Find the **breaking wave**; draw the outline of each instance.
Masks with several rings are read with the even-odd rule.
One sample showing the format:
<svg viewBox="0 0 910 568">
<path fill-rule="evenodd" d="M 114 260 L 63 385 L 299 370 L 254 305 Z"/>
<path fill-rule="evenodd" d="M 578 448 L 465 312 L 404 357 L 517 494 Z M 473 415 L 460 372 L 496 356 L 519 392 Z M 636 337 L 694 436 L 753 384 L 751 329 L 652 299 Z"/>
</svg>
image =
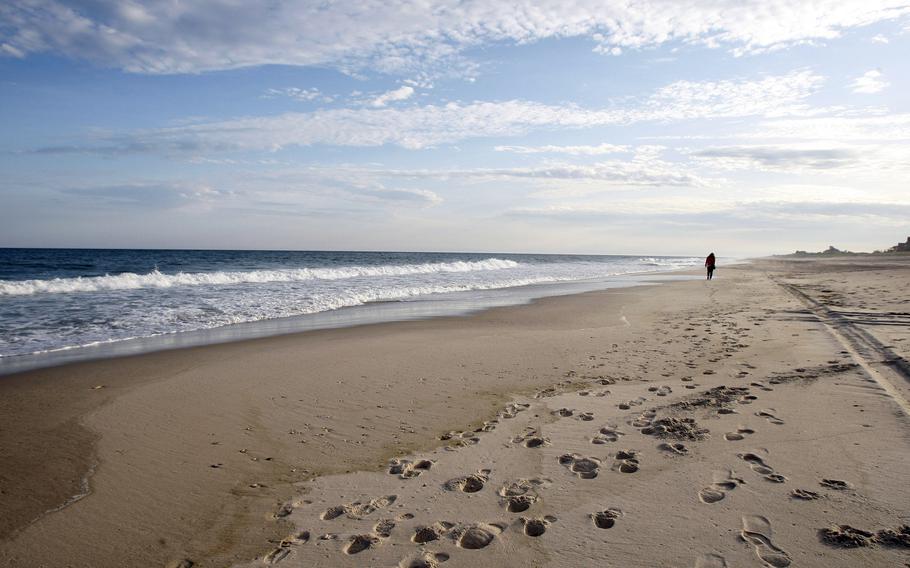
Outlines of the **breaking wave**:
<svg viewBox="0 0 910 568">
<path fill-rule="evenodd" d="M 306 268 L 242 271 L 226 271 L 166 274 L 155 270 L 146 274 L 126 273 L 93 277 L 59 278 L 43 280 L 38 279 L 0 282 L 0 296 L 28 295 L 44 293 L 55 294 L 117 290 L 130 290 L 146 288 L 170 288 L 184 286 L 209 286 L 259 283 L 292 282 L 318 280 L 339 280 L 361 277 L 380 277 L 446 273 L 459 273 L 500 270 L 520 267 L 516 261 L 491 258 L 479 261 L 464 261 L 403 265 L 353 266 L 330 268 Z"/>
</svg>

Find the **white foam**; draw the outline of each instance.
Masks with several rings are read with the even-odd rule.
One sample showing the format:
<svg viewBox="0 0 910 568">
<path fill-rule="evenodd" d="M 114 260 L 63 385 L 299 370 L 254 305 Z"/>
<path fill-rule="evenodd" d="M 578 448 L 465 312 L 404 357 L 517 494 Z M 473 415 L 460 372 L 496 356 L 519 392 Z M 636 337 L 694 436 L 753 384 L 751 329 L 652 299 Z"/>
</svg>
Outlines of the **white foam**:
<svg viewBox="0 0 910 568">
<path fill-rule="evenodd" d="M 93 277 L 59 278 L 44 280 L 38 279 L 0 282 L 0 296 L 25 295 L 44 293 L 58 293 L 91 292 L 109 290 L 126 290 L 146 288 L 169 288 L 183 286 L 228 285 L 251 283 L 288 282 L 316 280 L 336 280 L 360 277 L 404 276 L 409 275 L 500 270 L 521 266 L 515 261 L 491 258 L 480 261 L 465 261 L 403 265 L 351 266 L 332 268 L 308 268 L 223 272 L 210 272 L 165 274 L 155 270 L 146 274 L 126 273 Z"/>
</svg>

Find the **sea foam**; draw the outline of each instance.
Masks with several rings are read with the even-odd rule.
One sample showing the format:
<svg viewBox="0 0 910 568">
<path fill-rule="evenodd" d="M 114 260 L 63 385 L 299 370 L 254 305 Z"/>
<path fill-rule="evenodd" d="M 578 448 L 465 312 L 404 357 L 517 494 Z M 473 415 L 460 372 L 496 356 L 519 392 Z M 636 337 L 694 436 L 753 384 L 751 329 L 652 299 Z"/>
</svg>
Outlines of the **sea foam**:
<svg viewBox="0 0 910 568">
<path fill-rule="evenodd" d="M 165 274 L 155 270 L 146 274 L 126 273 L 93 277 L 59 278 L 42 280 L 38 279 L 0 282 L 0 296 L 26 295 L 44 293 L 65 293 L 152 288 L 170 288 L 182 286 L 229 285 L 252 283 L 288 282 L 318 280 L 338 280 L 360 277 L 402 276 L 441 273 L 458 273 L 499 270 L 520 267 L 518 262 L 493 258 L 479 261 L 464 261 L 402 265 L 352 266 L 332 268 L 306 268 L 242 271 L 225 271 Z"/>
</svg>

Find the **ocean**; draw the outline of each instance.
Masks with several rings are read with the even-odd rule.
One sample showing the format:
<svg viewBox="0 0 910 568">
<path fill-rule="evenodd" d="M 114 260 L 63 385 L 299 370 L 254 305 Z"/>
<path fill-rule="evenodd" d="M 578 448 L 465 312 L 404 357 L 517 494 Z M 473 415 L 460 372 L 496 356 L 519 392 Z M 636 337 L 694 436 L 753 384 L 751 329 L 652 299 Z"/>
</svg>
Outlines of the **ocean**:
<svg viewBox="0 0 910 568">
<path fill-rule="evenodd" d="M 97 346 L 118 346 L 104 353 L 124 353 L 316 328 L 466 312 L 478 308 L 524 302 L 531 298 L 609 286 L 616 277 L 702 265 L 701 257 L 372 252 L 156 250 L 39 249 L 0 249 L 0 372 L 81 358 L 78 352 L 101 353 Z M 75 351 L 62 359 L 40 355 Z"/>
</svg>

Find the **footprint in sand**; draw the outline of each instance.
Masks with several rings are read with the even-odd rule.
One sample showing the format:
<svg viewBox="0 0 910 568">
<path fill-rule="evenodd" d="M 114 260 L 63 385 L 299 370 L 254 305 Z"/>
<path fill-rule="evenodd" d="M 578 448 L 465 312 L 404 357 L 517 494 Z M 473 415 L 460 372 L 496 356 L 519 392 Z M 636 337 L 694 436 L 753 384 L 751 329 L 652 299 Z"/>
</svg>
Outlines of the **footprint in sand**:
<svg viewBox="0 0 910 568">
<path fill-rule="evenodd" d="M 536 489 L 547 484 L 549 480 L 536 479 L 520 479 L 503 485 L 497 492 L 501 499 L 501 503 L 506 507 L 509 512 L 515 513 L 524 512 L 539 499 Z"/>
<path fill-rule="evenodd" d="M 872 533 L 846 525 L 835 525 L 819 531 L 819 535 L 822 541 L 829 545 L 844 548 L 853 548 L 866 547 L 873 544 L 875 535 Z"/>
<path fill-rule="evenodd" d="M 541 518 L 527 518 L 523 517 L 519 518 L 519 522 L 523 525 L 524 534 L 531 537 L 537 537 L 541 536 L 545 533 L 548 526 L 558 519 L 554 516 L 548 515 Z"/>
<path fill-rule="evenodd" d="M 672 392 L 671 387 L 667 386 L 652 386 L 648 388 L 648 392 L 654 392 L 658 396 L 662 396 L 660 397 L 666 396 Z"/>
<path fill-rule="evenodd" d="M 713 504 L 725 498 L 725 492 L 714 488 L 709 487 L 703 489 L 699 491 L 698 496 L 700 500 L 704 503 L 709 504 Z"/>
<path fill-rule="evenodd" d="M 372 499 L 365 503 L 357 501 L 346 505 L 335 506 L 328 509 L 321 514 L 320 518 L 323 520 L 331 520 L 344 515 L 352 519 L 360 519 L 372 513 L 377 510 L 385 508 L 394 503 L 397 498 L 395 494 Z"/>
<path fill-rule="evenodd" d="M 629 421 L 628 424 L 636 428 L 644 428 L 650 426 L 656 416 L 656 412 L 652 410 L 648 410 L 641 413 L 635 418 Z"/>
<path fill-rule="evenodd" d="M 665 443 L 658 444 L 658 449 L 671 455 L 680 456 L 687 455 L 689 451 L 687 447 L 683 444 L 679 442 L 671 443 Z"/>
<path fill-rule="evenodd" d="M 578 454 L 564 454 L 558 458 L 559 463 L 563 465 L 582 479 L 592 479 L 597 477 L 600 466 L 600 461 L 595 458 L 584 457 Z"/>
<path fill-rule="evenodd" d="M 694 568 L 727 568 L 727 564 L 724 557 L 713 553 L 708 553 L 700 556 L 696 559 Z"/>
<path fill-rule="evenodd" d="M 424 526 L 419 526 L 415 529 L 415 533 L 411 538 L 412 542 L 419 544 L 423 544 L 438 540 L 453 528 L 456 524 L 443 521 L 439 521 L 432 525 Z"/>
<path fill-rule="evenodd" d="M 389 474 L 396 475 L 403 479 L 408 479 L 416 477 L 425 471 L 429 470 L 433 466 L 434 462 L 430 460 L 422 459 L 413 462 L 405 459 L 393 459 L 389 465 Z"/>
<path fill-rule="evenodd" d="M 370 534 L 360 534 L 352 536 L 342 549 L 343 552 L 348 555 L 353 555 L 378 545 L 380 540 L 377 536 Z"/>
<path fill-rule="evenodd" d="M 395 522 L 389 519 L 382 519 L 374 525 L 374 533 L 381 537 L 386 538 L 390 536 L 392 531 L 396 525 Z"/>
<path fill-rule="evenodd" d="M 853 485 L 846 481 L 839 480 L 833 479 L 822 479 L 819 483 L 824 487 L 835 490 L 844 491 L 853 489 Z"/>
<path fill-rule="evenodd" d="M 271 551 L 263 557 L 263 563 L 270 565 L 274 565 L 286 559 L 291 553 L 290 548 L 286 547 L 279 547 Z"/>
<path fill-rule="evenodd" d="M 775 415 L 776 411 L 777 410 L 769 408 L 770 409 L 763 409 L 755 413 L 757 416 L 765 418 L 771 423 L 777 425 L 781 425 L 785 423 L 784 421 Z"/>
<path fill-rule="evenodd" d="M 457 546 L 467 549 L 481 549 L 487 547 L 505 528 L 505 526 L 497 523 L 490 524 L 484 523 L 476 523 L 474 524 L 462 526 L 454 529 L 453 534 Z"/>
<path fill-rule="evenodd" d="M 592 412 L 583 412 L 578 415 L 575 418 L 582 421 L 593 421 L 594 419 L 594 413 Z"/>
<path fill-rule="evenodd" d="M 770 522 L 766 517 L 755 515 L 744 515 L 742 519 L 743 528 L 740 534 L 744 541 L 753 545 L 757 556 L 764 564 L 773 568 L 785 568 L 791 564 L 791 559 L 787 553 L 773 544 L 771 537 L 772 533 Z"/>
<path fill-rule="evenodd" d="M 474 493 L 482 490 L 489 477 L 491 470 L 487 469 L 481 469 L 477 473 L 449 480 L 444 485 L 445 489 L 451 491 L 460 491 L 466 493 Z"/>
<path fill-rule="evenodd" d="M 621 450 L 615 454 L 615 461 L 613 466 L 613 470 L 617 470 L 623 473 L 634 473 L 638 471 L 639 467 L 638 451 L 626 449 L 628 450 Z"/>
<path fill-rule="evenodd" d="M 803 500 L 816 500 L 822 497 L 820 494 L 812 491 L 797 488 L 791 491 L 790 496 L 793 498 Z"/>
<path fill-rule="evenodd" d="M 522 412 L 528 409 L 530 405 L 526 403 L 509 403 L 499 414 L 500 417 L 506 419 L 511 419 L 516 417 L 518 413 Z"/>
<path fill-rule="evenodd" d="M 700 500 L 704 503 L 710 504 L 715 503 L 725 498 L 727 491 L 731 491 L 735 489 L 741 484 L 746 483 L 742 479 L 735 477 L 735 473 L 731 470 L 717 470 L 712 473 L 713 480 L 712 485 L 699 491 L 698 495 Z"/>
<path fill-rule="evenodd" d="M 437 568 L 442 563 L 449 560 L 450 556 L 445 553 L 435 553 L 425 552 L 412 557 L 403 559 L 398 565 L 399 568 Z"/>
<path fill-rule="evenodd" d="M 602 444 L 616 442 L 625 433 L 619 431 L 617 427 L 608 425 L 601 428 L 597 434 L 592 438 L 591 442 L 595 444 Z"/>
<path fill-rule="evenodd" d="M 750 464 L 750 468 L 755 472 L 761 475 L 763 475 L 766 480 L 776 483 L 784 483 L 787 479 L 786 477 L 774 471 L 761 457 L 754 453 L 744 453 L 737 456 Z"/>
<path fill-rule="evenodd" d="M 526 427 L 521 434 L 511 439 L 512 443 L 521 444 L 528 448 L 538 448 L 550 445 L 550 442 L 548 438 L 542 436 L 538 429 L 531 427 Z"/>
<path fill-rule="evenodd" d="M 622 410 L 629 410 L 633 406 L 641 406 L 647 399 L 643 397 L 639 397 L 633 400 L 627 401 L 623 403 L 618 404 L 618 408 Z"/>
<path fill-rule="evenodd" d="M 294 509 L 293 504 L 289 503 L 284 503 L 272 516 L 277 519 L 283 518 L 288 516 L 292 513 Z"/>
<path fill-rule="evenodd" d="M 575 409 L 561 408 L 550 413 L 554 415 L 562 417 L 570 417 L 574 415 Z"/>
<path fill-rule="evenodd" d="M 293 534 L 282 540 L 278 547 L 274 549 L 263 557 L 262 560 L 265 564 L 277 564 L 286 558 L 291 555 L 291 547 L 298 546 L 305 544 L 310 541 L 310 531 L 300 531 L 299 533 Z"/>
<path fill-rule="evenodd" d="M 620 509 L 612 508 L 607 509 L 590 514 L 592 521 L 597 528 L 602 529 L 609 529 L 613 527 L 617 519 L 621 517 L 623 513 Z"/>
<path fill-rule="evenodd" d="M 531 436 L 524 441 L 524 446 L 528 448 L 537 448 L 545 446 L 550 445 L 549 439 L 537 436 Z"/>
<path fill-rule="evenodd" d="M 750 404 L 756 400 L 758 399 L 758 397 L 754 395 L 748 394 L 740 397 L 737 402 L 740 404 Z"/>
<path fill-rule="evenodd" d="M 739 427 L 736 431 L 724 433 L 724 438 L 729 441 L 739 441 L 743 440 L 746 436 L 754 434 L 755 432 L 754 430 L 744 427 Z"/>
</svg>

